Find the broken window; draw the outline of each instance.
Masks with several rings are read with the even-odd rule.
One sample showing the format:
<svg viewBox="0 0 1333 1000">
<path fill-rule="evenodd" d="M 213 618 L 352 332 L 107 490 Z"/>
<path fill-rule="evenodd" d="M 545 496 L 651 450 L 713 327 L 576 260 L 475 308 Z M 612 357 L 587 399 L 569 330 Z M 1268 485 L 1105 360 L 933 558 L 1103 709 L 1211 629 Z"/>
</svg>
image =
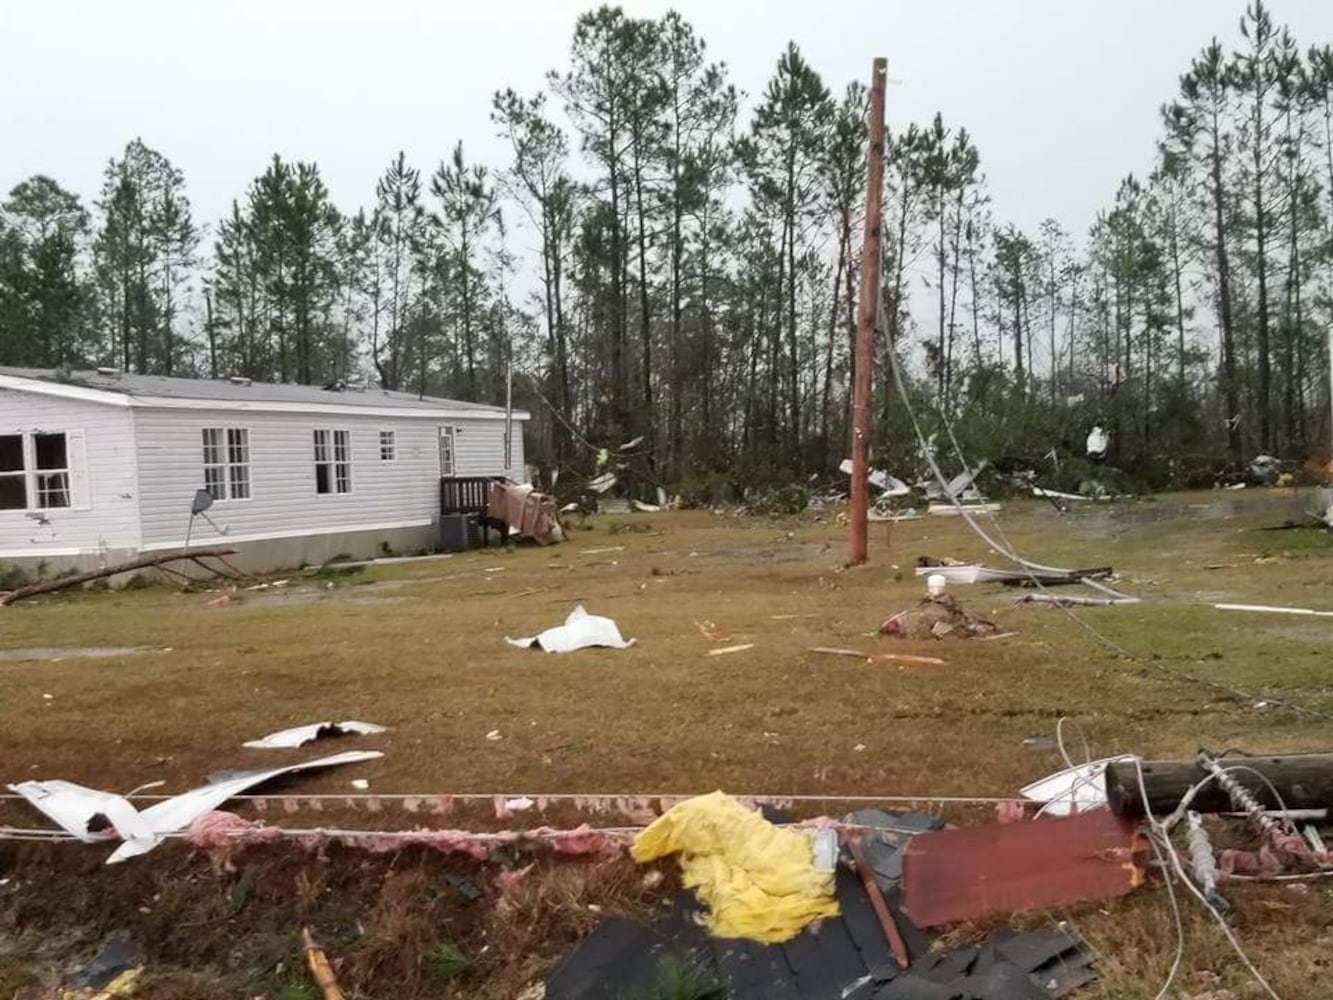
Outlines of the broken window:
<svg viewBox="0 0 1333 1000">
<path fill-rule="evenodd" d="M 248 438 L 248 429 L 215 427 L 202 429 L 204 482 L 204 487 L 215 500 L 249 499 L 251 495 Z"/>
<path fill-rule="evenodd" d="M 24 509 L 26 505 L 25 468 L 23 453 L 23 435 L 0 435 L 0 509 Z"/>
<path fill-rule="evenodd" d="M 318 429 L 313 432 L 316 487 L 317 494 L 351 493 L 351 462 L 350 431 Z"/>
<path fill-rule="evenodd" d="M 379 431 L 380 451 L 380 459 L 384 462 L 392 462 L 396 460 L 396 433 L 393 431 Z"/>
<path fill-rule="evenodd" d="M 72 506 L 70 471 L 66 435 L 62 432 L 50 433 L 36 432 L 28 435 L 16 434 L 0 436 L 0 509 L 44 509 L 67 508 Z"/>
<path fill-rule="evenodd" d="M 33 449 L 35 461 L 34 489 L 36 502 L 34 506 L 40 509 L 64 508 L 71 507 L 70 478 L 66 437 L 64 433 L 38 433 L 33 435 Z"/>
</svg>

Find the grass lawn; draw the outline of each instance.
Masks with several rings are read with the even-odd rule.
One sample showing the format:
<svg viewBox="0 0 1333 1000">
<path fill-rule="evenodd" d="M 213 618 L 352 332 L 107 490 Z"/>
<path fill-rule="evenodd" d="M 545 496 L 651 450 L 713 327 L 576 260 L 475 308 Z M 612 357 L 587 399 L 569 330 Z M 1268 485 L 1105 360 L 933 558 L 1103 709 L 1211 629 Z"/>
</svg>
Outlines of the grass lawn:
<svg viewBox="0 0 1333 1000">
<path fill-rule="evenodd" d="M 1333 714 L 1328 652 L 1333 620 L 1215 611 L 1213 601 L 1333 608 L 1333 549 L 1321 531 L 1258 531 L 1295 513 L 1301 500 L 1282 490 L 1175 495 L 1059 513 L 1041 501 L 1009 503 L 999 519 L 1010 541 L 1030 559 L 1062 566 L 1113 565 L 1141 605 L 1079 610 L 1079 617 L 1143 661 L 1119 659 L 1059 609 L 1011 606 L 1014 592 L 993 584 L 955 587 L 965 606 L 1018 635 L 991 641 L 902 642 L 874 635 L 879 622 L 923 593 L 911 569 L 921 554 L 1004 564 L 957 519 L 933 518 L 871 528 L 871 564 L 845 570 L 845 531 L 832 516 L 764 520 L 694 512 L 592 518 L 559 547 L 480 552 L 315 581 L 294 574 L 288 589 L 238 593 L 227 607 L 163 588 L 57 596 L 0 609 L 0 653 L 29 648 L 137 647 L 132 656 L 0 661 L 0 778 L 62 778 L 119 792 L 155 780 L 169 793 L 195 786 L 211 771 L 289 758 L 239 746 L 272 730 L 321 719 L 358 718 L 392 727 L 382 738 L 336 744 L 382 748 L 386 758 L 357 769 L 378 793 L 648 793 L 1004 795 L 1061 766 L 1054 752 L 1025 747 L 1026 737 L 1050 737 L 1061 715 L 1078 720 L 1095 755 L 1188 756 L 1201 746 L 1267 752 L 1326 749 L 1331 724 L 1254 702 L 1281 697 Z M 1236 927 L 1283 997 L 1322 997 L 1329 950 L 1328 889 L 1236 887 Z M 1165 894 L 1157 887 L 1101 910 L 1073 915 L 1099 952 L 1101 997 L 1153 997 L 1171 959 L 1174 938 Z M 553 656 L 509 647 L 503 640 L 558 624 L 576 603 L 615 619 L 636 647 Z M 1225 944 L 1191 905 L 1182 997 L 1226 986 L 1248 996 Z M 945 666 L 900 666 L 809 653 L 815 645 L 942 656 Z M 331 772 L 302 780 L 301 791 L 347 791 L 350 774 Z M 1181 670 L 1255 694 L 1239 699 L 1180 677 Z M 39 825 L 10 803 L 2 821 Z M 748 643 L 748 650 L 710 657 L 709 649 Z M 454 996 L 497 996 L 476 983 Z"/>
</svg>

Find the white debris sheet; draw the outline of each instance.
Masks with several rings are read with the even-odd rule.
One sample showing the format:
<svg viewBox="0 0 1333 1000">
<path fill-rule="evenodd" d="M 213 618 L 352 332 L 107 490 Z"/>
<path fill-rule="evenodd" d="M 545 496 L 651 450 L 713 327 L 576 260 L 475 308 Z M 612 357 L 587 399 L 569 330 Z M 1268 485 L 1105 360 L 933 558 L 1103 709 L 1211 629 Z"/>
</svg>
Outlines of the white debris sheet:
<svg viewBox="0 0 1333 1000">
<path fill-rule="evenodd" d="M 211 783 L 159 802 L 141 812 L 125 797 L 58 780 L 25 782 L 8 786 L 70 834 L 88 843 L 112 839 L 118 835 L 123 841 L 106 862 L 114 863 L 151 851 L 167 836 L 188 829 L 193 823 L 231 798 L 277 777 L 300 771 L 362 762 L 383 757 L 379 751 L 349 751 L 300 763 L 243 773 L 215 783 Z M 93 821 L 102 817 L 110 824 L 108 828 L 90 829 Z"/>
<path fill-rule="evenodd" d="M 339 722 L 320 722 L 287 729 L 269 734 L 259 739 L 248 741 L 242 746 L 258 749 L 287 749 L 296 748 L 320 739 L 354 734 L 361 735 L 371 735 L 385 732 L 388 728 L 380 725 L 353 720 Z"/>
<path fill-rule="evenodd" d="M 1108 801 L 1105 774 L 1110 763 L 1135 759 L 1131 754 L 1096 760 L 1059 771 L 1022 788 L 1020 794 L 1031 801 L 1044 803 L 1040 812 L 1056 816 L 1065 816 L 1104 808 Z"/>
<path fill-rule="evenodd" d="M 624 649 L 634 646 L 636 639 L 624 639 L 615 621 L 606 617 L 589 614 L 582 605 L 577 605 L 562 625 L 548 629 L 534 637 L 518 638 L 505 638 L 509 644 L 523 648 L 538 648 L 549 653 L 563 653 L 591 647 L 602 647 Z"/>
</svg>

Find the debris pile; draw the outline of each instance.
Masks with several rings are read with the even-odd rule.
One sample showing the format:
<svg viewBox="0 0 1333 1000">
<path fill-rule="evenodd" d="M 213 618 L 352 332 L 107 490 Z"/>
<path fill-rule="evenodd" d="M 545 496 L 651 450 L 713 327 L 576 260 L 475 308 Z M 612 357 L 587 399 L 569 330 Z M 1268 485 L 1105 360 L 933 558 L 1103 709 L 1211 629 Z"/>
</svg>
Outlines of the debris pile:
<svg viewBox="0 0 1333 1000">
<path fill-rule="evenodd" d="M 915 607 L 897 613 L 883 622 L 879 629 L 880 634 L 911 640 L 954 638 L 978 638 L 998 635 L 1001 630 L 995 623 L 970 615 L 949 593 L 925 596 Z"/>
</svg>

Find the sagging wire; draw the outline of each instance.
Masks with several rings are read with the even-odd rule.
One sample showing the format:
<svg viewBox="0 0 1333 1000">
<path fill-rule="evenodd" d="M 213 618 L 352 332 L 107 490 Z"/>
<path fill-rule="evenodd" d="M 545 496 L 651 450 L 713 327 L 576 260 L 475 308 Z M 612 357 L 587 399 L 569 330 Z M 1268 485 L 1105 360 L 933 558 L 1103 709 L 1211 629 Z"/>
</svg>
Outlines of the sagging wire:
<svg viewBox="0 0 1333 1000">
<path fill-rule="evenodd" d="M 1149 840 L 1160 863 L 1160 853 L 1157 848 L 1158 840 L 1170 859 L 1175 873 L 1181 882 L 1199 901 L 1219 925 L 1232 948 L 1255 980 L 1273 1000 L 1282 1000 L 1254 965 L 1224 917 L 1186 874 L 1178 853 L 1170 838 L 1169 830 L 1157 819 L 1152 810 L 1146 788 L 1141 761 L 1135 760 L 1135 766 L 1138 785 L 1149 830 Z M 1178 970 L 1180 953 L 1183 949 L 1183 926 L 1179 920 L 1178 907 L 1176 913 L 1178 937 L 1177 961 L 1173 965 L 1167 981 L 1157 995 L 1157 1000 L 1165 996 Z M 1164 871 L 1168 888 L 1171 883 L 1171 871 Z M 1174 893 L 1170 893 L 1174 905 L 1175 900 Z"/>
<path fill-rule="evenodd" d="M 1254 702 L 1259 700 L 1301 714 L 1327 721 L 1333 721 L 1333 715 L 1293 702 L 1268 696 L 1260 698 L 1241 689 L 1203 678 L 1184 670 L 1174 670 L 1157 663 L 1142 659 L 1083 619 L 1068 606 L 1061 603 L 1037 577 L 1034 571 L 1068 572 L 1062 568 L 1048 566 L 1025 559 L 1013 550 L 994 512 L 987 512 L 1004 544 L 1000 544 L 980 526 L 959 499 L 948 491 L 946 479 L 923 431 L 907 391 L 896 349 L 890 344 L 887 351 L 894 383 L 908 415 L 920 448 L 934 476 L 969 528 L 986 544 L 1027 573 L 1033 585 L 1072 620 L 1095 639 L 1118 656 L 1142 666 L 1147 666 L 1175 680 L 1181 679 L 1222 692 L 1233 698 Z M 940 417 L 954 445 L 956 456 L 965 470 L 969 468 L 946 414 L 940 411 Z M 877 324 L 883 330 L 883 304 L 881 299 L 877 311 Z M 1126 597 L 1103 585 L 1096 588 L 1114 597 Z"/>
<path fill-rule="evenodd" d="M 1056 729 L 1056 738 L 1059 752 L 1067 767 L 1071 769 L 1075 767 L 1066 749 L 1063 738 L 1063 728 L 1066 723 L 1072 723 L 1075 727 L 1083 746 L 1085 764 L 1090 764 L 1092 760 L 1091 750 L 1083 728 L 1077 721 L 1062 715 L 1057 722 Z"/>
</svg>

